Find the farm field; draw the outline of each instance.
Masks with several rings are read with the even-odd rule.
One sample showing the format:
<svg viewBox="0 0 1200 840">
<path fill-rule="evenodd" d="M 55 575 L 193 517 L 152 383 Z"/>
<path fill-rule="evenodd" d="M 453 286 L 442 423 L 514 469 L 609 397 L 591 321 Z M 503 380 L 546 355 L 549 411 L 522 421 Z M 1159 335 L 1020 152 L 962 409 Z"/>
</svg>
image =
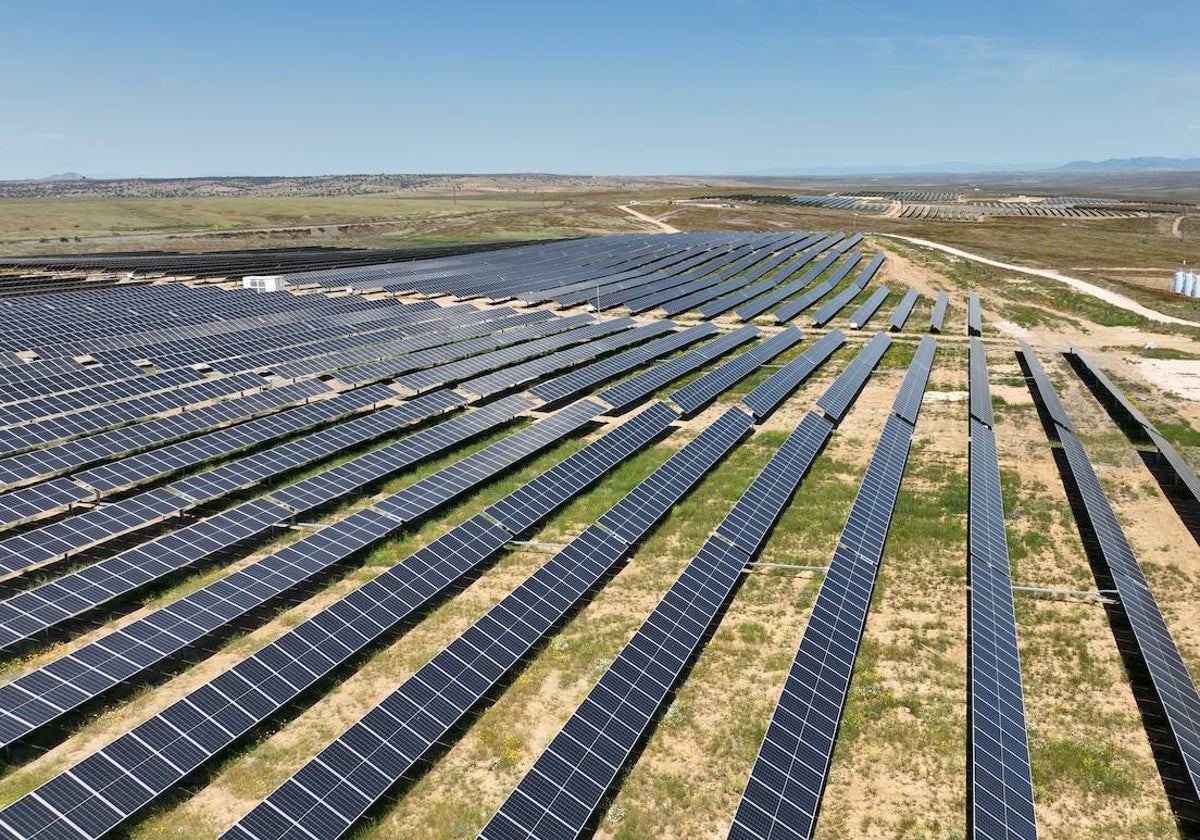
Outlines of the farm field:
<svg viewBox="0 0 1200 840">
<path fill-rule="evenodd" d="M 237 247 L 277 247 L 289 290 L 256 294 L 199 256 L 164 257 L 148 272 L 115 253 L 0 300 L 0 671 L 0 835 L 25 836 L 36 823 L 73 837 L 336 837 L 740 837 L 893 838 L 982 836 L 998 811 L 1019 838 L 1192 837 L 1200 830 L 1197 595 L 1200 584 L 1200 389 L 1200 315 L 1161 285 L 1181 258 L 1197 259 L 1195 239 L 1175 236 L 1170 217 L 1003 217 L 969 224 L 760 203 L 705 207 L 697 187 L 650 184 L 637 191 L 506 195 L 79 199 L 0 200 L 0 237 L 10 244 L 75 229 L 90 242 L 42 250 L 213 250 L 214 239 L 184 233 L 237 228 Z M 893 238 L 892 232 L 1082 278 L 1186 323 L 1150 319 L 1056 281 L 981 264 Z M 417 247 L 510 239 L 560 240 L 493 250 L 406 253 L 389 263 L 306 264 L 302 245 Z M 682 231 L 661 234 L 621 205 Z M 8 268 L 15 283 L 49 255 Z"/>
</svg>

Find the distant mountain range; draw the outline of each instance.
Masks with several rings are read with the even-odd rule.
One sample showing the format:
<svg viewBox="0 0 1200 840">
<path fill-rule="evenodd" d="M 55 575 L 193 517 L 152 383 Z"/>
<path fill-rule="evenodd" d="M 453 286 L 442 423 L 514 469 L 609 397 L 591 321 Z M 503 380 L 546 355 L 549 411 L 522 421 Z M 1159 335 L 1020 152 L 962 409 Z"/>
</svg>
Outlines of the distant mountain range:
<svg viewBox="0 0 1200 840">
<path fill-rule="evenodd" d="M 1200 171 L 1200 158 L 1135 157 L 1112 159 L 1101 161 L 1073 161 L 1058 167 L 1053 171 L 1064 172 L 1139 172 L 1162 171 Z"/>
<path fill-rule="evenodd" d="M 86 176 L 73 172 L 65 172 L 39 179 L 37 180 L 46 181 L 80 181 L 87 180 Z"/>
</svg>

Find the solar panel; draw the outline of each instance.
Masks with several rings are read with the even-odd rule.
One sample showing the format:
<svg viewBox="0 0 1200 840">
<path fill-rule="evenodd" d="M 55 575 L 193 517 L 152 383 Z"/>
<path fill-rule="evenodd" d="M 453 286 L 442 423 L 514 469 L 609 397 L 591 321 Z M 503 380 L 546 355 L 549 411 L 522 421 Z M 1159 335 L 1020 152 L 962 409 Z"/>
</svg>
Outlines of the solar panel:
<svg viewBox="0 0 1200 840">
<path fill-rule="evenodd" d="M 982 317 L 979 297 L 976 292 L 972 291 L 968 293 L 968 336 L 981 336 L 982 332 Z"/>
<path fill-rule="evenodd" d="M 694 439 L 695 445 L 687 447 L 635 488 L 598 520 L 598 524 L 629 545 L 636 543 L 669 511 L 670 507 L 748 432 L 753 424 L 753 419 L 739 409 L 729 408 Z"/>
<path fill-rule="evenodd" d="M 1150 587 L 1082 445 L 1068 424 L 1070 419 L 1064 414 L 1060 421 L 1050 406 L 1061 410 L 1061 403 L 1043 372 L 1033 377 L 1033 385 L 1055 424 L 1069 468 L 1071 479 L 1086 513 L 1086 522 L 1081 521 L 1081 528 L 1090 531 L 1117 592 L 1120 608 L 1127 619 L 1132 635 L 1132 646 L 1144 665 L 1167 724 L 1168 740 L 1160 745 L 1171 751 L 1186 774 L 1176 782 L 1186 786 L 1193 800 L 1200 796 L 1200 697 Z M 1041 365 L 1026 345 L 1021 349 L 1031 370 L 1041 371 Z"/>
<path fill-rule="evenodd" d="M 1075 431 L 1070 419 L 1036 354 L 1028 344 L 1022 341 L 1020 345 L 1019 355 L 1027 367 L 1035 387 L 1035 396 L 1039 398 L 1054 424 L 1071 432 Z"/>
<path fill-rule="evenodd" d="M 937 334 L 941 333 L 943 329 L 944 321 L 949 301 L 949 295 L 947 291 L 941 290 L 939 292 L 931 313 L 930 332 Z"/>
<path fill-rule="evenodd" d="M 993 430 L 972 411 L 970 426 L 968 549 L 969 608 L 968 612 L 969 762 L 968 818 L 972 837 L 989 840 L 1035 840 L 1036 834 L 1029 749 L 1026 729 L 1020 664 L 998 460 Z M 971 404 L 981 403 L 991 410 L 983 343 L 971 339 Z"/>
<path fill-rule="evenodd" d="M 883 333 L 877 333 L 851 361 L 830 387 L 817 399 L 816 404 L 834 423 L 840 423 L 852 403 L 866 383 L 871 374 L 891 345 L 891 339 Z"/>
<path fill-rule="evenodd" d="M 600 527 L 590 526 L 442 652 L 345 733 L 248 815 L 230 836 L 254 836 L 281 818 L 311 831 L 320 826 L 336 826 L 335 835 L 344 832 L 368 806 L 400 778 L 545 635 L 624 557 L 631 542 L 642 538 L 749 429 L 750 418 L 732 408 L 715 424 L 709 427 L 639 485 L 600 520 Z M 346 809 L 344 797 L 322 797 L 317 805 L 309 798 L 296 810 L 295 790 L 309 790 L 335 766 L 343 770 L 334 787 L 349 785 L 369 794 Z M 375 783 L 363 789 L 356 780 L 369 776 Z M 637 526 L 629 529 L 630 509 L 636 509 Z M 512 509 L 522 500 L 514 495 Z"/>
<path fill-rule="evenodd" d="M 910 447 L 913 425 L 896 413 L 887 420 L 839 540 L 735 816 L 729 836 L 738 840 L 769 837 L 812 838 L 840 721 L 888 529 Z M 921 359 L 914 358 L 908 375 L 923 384 Z"/>
<path fill-rule="evenodd" d="M 72 504 L 96 497 L 94 491 L 74 482 L 67 478 L 58 478 L 29 487 L 0 494 L 0 529 L 9 527 L 35 519 L 66 508 Z"/>
<path fill-rule="evenodd" d="M 893 411 L 911 424 L 915 425 L 921 402 L 930 373 L 936 349 L 936 341 L 929 336 L 925 336 L 920 340 L 912 362 L 894 402 Z"/>
<path fill-rule="evenodd" d="M 973 336 L 970 340 L 969 364 L 970 400 L 970 412 L 972 417 L 988 427 L 994 427 L 994 419 L 991 401 L 985 349 L 981 341 Z"/>
<path fill-rule="evenodd" d="M 593 386 L 655 359 L 668 355 L 718 331 L 710 324 L 701 324 L 647 343 L 643 345 L 570 371 L 556 378 L 537 384 L 529 390 L 532 395 L 549 403 L 555 403 L 572 396 L 577 396 Z M 668 324 L 673 322 L 658 322 Z"/>
<path fill-rule="evenodd" d="M 845 336 L 838 330 L 834 330 L 824 336 L 753 390 L 743 399 L 743 403 L 751 410 L 756 419 L 760 420 L 769 414 L 785 399 L 821 364 L 829 358 L 845 341 Z"/>
<path fill-rule="evenodd" d="M 789 327 L 709 372 L 673 392 L 668 398 L 688 414 L 694 413 L 739 381 L 764 364 L 802 340 L 803 334 L 799 329 Z"/>
<path fill-rule="evenodd" d="M 888 286 L 881 286 L 875 290 L 869 298 L 851 314 L 849 320 L 851 328 L 857 330 L 862 328 L 876 312 L 890 293 Z"/>
<path fill-rule="evenodd" d="M 673 381 L 710 362 L 750 340 L 759 333 L 757 328 L 747 325 L 717 338 L 702 346 L 659 364 L 654 367 L 598 393 L 597 397 L 612 406 L 610 413 L 619 413 Z"/>
<path fill-rule="evenodd" d="M 269 412 L 331 392 L 327 385 L 312 380 L 276 387 L 250 396 L 231 399 L 183 413 L 96 434 L 66 443 L 0 459 L 0 483 L 13 486 L 62 473 L 70 469 L 193 434 L 197 432 Z"/>
<path fill-rule="evenodd" d="M 849 255 L 846 259 L 827 279 L 796 299 L 785 304 L 773 313 L 774 320 L 778 323 L 785 323 L 812 305 L 818 300 L 833 290 L 848 273 L 859 264 L 864 255 L 856 253 Z"/>
<path fill-rule="evenodd" d="M 657 402 L 583 449 L 574 457 L 557 465 L 489 507 L 483 512 L 513 534 L 521 534 L 618 463 L 624 455 L 641 448 L 663 432 L 678 418 L 678 414 L 661 402 Z"/>
<path fill-rule="evenodd" d="M 894 332 L 898 332 L 902 330 L 913 310 L 920 296 L 919 292 L 913 287 L 909 287 L 904 296 L 897 306 L 892 316 L 890 326 L 890 330 Z"/>
</svg>

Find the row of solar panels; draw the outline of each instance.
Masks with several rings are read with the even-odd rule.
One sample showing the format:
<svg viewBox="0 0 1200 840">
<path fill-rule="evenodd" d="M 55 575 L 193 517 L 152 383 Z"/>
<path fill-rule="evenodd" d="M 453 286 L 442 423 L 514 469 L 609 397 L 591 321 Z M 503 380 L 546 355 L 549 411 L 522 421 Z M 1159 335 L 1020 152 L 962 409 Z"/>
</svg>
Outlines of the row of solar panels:
<svg viewBox="0 0 1200 840">
<path fill-rule="evenodd" d="M 396 610 L 391 627 L 452 582 L 445 565 L 466 562 L 491 527 L 491 552 L 572 494 L 569 468 L 554 468 L 534 490 L 529 485 L 488 510 L 489 519 L 473 522 L 480 532 L 436 565 L 410 560 L 293 632 L 276 648 L 286 659 L 248 667 L 251 681 L 230 675 L 174 706 L 116 744 L 11 807 L 0 820 L 19 834 L 51 812 L 57 826 L 72 826 L 90 836 L 108 829 L 154 796 L 176 783 L 189 764 L 213 754 L 253 723 L 248 717 L 278 707 L 277 690 L 291 696 L 315 680 L 313 666 L 320 662 L 332 667 L 334 651 L 345 661 L 357 636 L 329 625 L 336 615 L 378 635 L 387 607 Z M 295 585 L 395 530 L 573 430 L 605 410 L 603 404 L 585 399 L 309 537 L 0 689 L 8 741 L 23 738 L 112 687 L 124 683 Z M 569 461 L 599 474 L 634 447 L 646 443 L 678 414 L 659 403 L 601 439 L 629 442 L 599 463 L 596 445 L 588 446 Z M 657 489 L 625 503 L 643 516 L 648 505 L 671 506 L 669 494 Z M 809 372 L 841 342 L 828 336 L 808 352 L 823 354 L 805 361 Z M 800 367 L 788 366 L 767 380 L 777 394 L 778 382 L 798 383 Z M 416 586 L 426 600 L 405 606 L 399 594 Z M 718 367 L 710 391 L 715 395 L 730 375 Z M 754 357 L 763 361 L 790 345 L 776 340 L 771 351 Z M 727 363 L 746 374 L 754 369 L 739 358 Z M 216 698 L 244 697 L 244 704 L 215 704 Z M 491 520 L 514 530 L 497 538 Z M 81 780 L 94 800 L 78 799 Z M 298 665 L 301 654 L 314 659 L 307 667 Z M 621 522 L 632 522 L 633 515 L 620 515 Z"/>
</svg>

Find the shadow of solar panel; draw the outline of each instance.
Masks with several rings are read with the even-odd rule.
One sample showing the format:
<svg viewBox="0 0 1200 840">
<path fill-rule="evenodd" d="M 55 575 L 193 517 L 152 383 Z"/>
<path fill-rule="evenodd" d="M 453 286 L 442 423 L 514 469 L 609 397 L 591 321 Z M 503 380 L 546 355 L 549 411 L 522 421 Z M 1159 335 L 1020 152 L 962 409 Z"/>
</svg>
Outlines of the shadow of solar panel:
<svg viewBox="0 0 1200 840">
<path fill-rule="evenodd" d="M 1119 596 L 1121 607 L 1128 619 L 1137 645 L 1160 701 L 1187 775 L 1185 783 L 1193 793 L 1200 793 L 1200 697 L 1154 596 L 1082 446 L 1071 430 L 1059 429 L 1059 436 L 1091 525 Z"/>
<path fill-rule="evenodd" d="M 532 395 L 549 403 L 555 403 L 570 397 L 576 396 L 596 385 L 643 364 L 674 352 L 716 332 L 716 328 L 709 324 L 701 324 L 656 340 L 635 348 L 571 371 L 556 378 L 536 385 L 529 390 Z M 659 323 L 674 326 L 673 322 L 665 321 Z"/>
<path fill-rule="evenodd" d="M 802 340 L 804 333 L 793 327 L 784 330 L 675 391 L 668 397 L 687 414 L 692 414 L 762 365 Z"/>
<path fill-rule="evenodd" d="M 748 325 L 716 338 L 707 344 L 661 363 L 656 366 L 599 393 L 597 397 L 612 406 L 611 413 L 619 413 L 673 381 L 749 341 L 759 333 L 757 328 Z"/>
<path fill-rule="evenodd" d="M 834 330 L 824 336 L 750 392 L 742 401 L 752 412 L 757 420 L 761 420 L 773 411 L 785 399 L 821 364 L 846 341 L 844 334 L 839 330 Z"/>
<path fill-rule="evenodd" d="M 851 405 L 865 385 L 871 374 L 891 345 L 891 339 L 883 333 L 877 333 L 851 361 L 830 387 L 817 399 L 816 404 L 834 423 L 840 423 Z"/>
<path fill-rule="evenodd" d="M 930 332 L 937 334 L 942 332 L 949 301 L 949 295 L 947 291 L 941 290 L 938 294 L 937 298 L 931 312 L 930 328 Z"/>
<path fill-rule="evenodd" d="M 636 487 L 598 520 L 598 524 L 629 545 L 636 543 L 665 515 L 679 498 L 685 493 L 750 430 L 754 421 L 743 412 L 732 407 L 699 434 L 690 445 L 677 453 L 658 470 Z"/>
<path fill-rule="evenodd" d="M 891 318 L 890 326 L 890 330 L 897 333 L 903 329 L 913 310 L 920 297 L 918 290 L 910 286 L 897 306 Z"/>
</svg>

